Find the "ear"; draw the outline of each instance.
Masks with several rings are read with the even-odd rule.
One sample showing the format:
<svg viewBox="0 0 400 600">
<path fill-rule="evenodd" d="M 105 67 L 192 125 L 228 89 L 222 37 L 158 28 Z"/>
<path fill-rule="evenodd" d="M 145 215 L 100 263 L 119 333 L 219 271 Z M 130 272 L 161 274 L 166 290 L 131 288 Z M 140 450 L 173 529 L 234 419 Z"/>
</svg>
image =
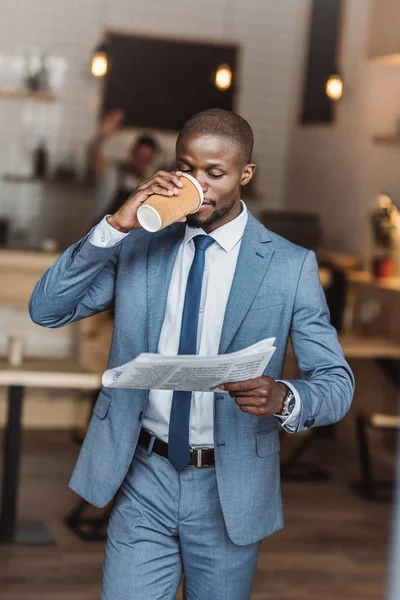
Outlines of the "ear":
<svg viewBox="0 0 400 600">
<path fill-rule="evenodd" d="M 244 186 L 248 184 L 252 178 L 256 169 L 256 165 L 254 164 L 246 164 L 243 170 L 240 183 L 241 186 Z"/>
</svg>

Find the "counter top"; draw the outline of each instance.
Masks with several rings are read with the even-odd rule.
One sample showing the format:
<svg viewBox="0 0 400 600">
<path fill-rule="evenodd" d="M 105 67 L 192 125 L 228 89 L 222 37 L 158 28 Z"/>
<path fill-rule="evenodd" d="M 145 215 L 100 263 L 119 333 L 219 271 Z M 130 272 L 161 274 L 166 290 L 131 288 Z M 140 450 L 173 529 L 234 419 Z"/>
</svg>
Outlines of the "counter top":
<svg viewBox="0 0 400 600">
<path fill-rule="evenodd" d="M 63 359 L 26 359 L 20 367 L 13 367 L 4 359 L 0 359 L 0 386 L 20 386 L 46 388 L 63 388 L 89 390 L 95 390 L 101 388 L 101 375 L 86 370 L 76 362 Z"/>
<path fill-rule="evenodd" d="M 20 250 L 0 249 L 0 271 L 9 270 L 14 272 L 19 271 L 27 272 L 32 271 L 38 272 L 43 272 L 50 267 L 60 254 L 51 252 L 40 251 Z"/>
<path fill-rule="evenodd" d="M 370 271 L 349 270 L 346 274 L 347 280 L 353 283 L 368 285 L 376 288 L 389 290 L 396 291 L 400 291 L 400 276 L 394 276 L 383 279 L 378 279 L 374 277 Z"/>
</svg>

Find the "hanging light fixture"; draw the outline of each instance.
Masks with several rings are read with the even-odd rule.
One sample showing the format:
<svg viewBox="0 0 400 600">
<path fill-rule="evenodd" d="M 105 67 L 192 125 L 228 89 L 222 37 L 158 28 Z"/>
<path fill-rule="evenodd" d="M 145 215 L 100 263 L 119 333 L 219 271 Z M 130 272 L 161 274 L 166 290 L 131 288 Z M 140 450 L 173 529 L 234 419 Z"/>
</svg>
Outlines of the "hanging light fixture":
<svg viewBox="0 0 400 600">
<path fill-rule="evenodd" d="M 102 42 L 96 49 L 92 59 L 91 66 L 91 72 L 93 76 L 98 77 L 102 77 L 107 74 L 108 66 L 108 59 L 106 51 L 106 42 Z"/>
<path fill-rule="evenodd" d="M 230 66 L 227 64 L 221 64 L 216 71 L 215 76 L 214 82 L 217 88 L 221 91 L 226 91 L 231 87 L 232 83 L 232 72 Z"/>
<path fill-rule="evenodd" d="M 336 101 L 340 100 L 343 94 L 343 81 L 340 75 L 336 73 L 336 74 L 331 75 L 327 81 L 326 86 L 326 94 L 331 100 Z"/>
</svg>

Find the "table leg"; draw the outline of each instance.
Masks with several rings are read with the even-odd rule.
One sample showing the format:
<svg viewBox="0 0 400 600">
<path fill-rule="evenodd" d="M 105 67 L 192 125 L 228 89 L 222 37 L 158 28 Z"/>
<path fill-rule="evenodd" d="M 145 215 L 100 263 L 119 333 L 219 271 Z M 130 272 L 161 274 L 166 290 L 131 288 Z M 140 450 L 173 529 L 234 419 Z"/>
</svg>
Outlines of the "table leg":
<svg viewBox="0 0 400 600">
<path fill-rule="evenodd" d="M 4 443 L 2 489 L 0 521 L 0 543 L 4 544 L 11 543 L 44 544 L 54 543 L 51 536 L 40 523 L 27 523 L 23 525 L 17 523 L 18 489 L 22 431 L 21 422 L 24 391 L 23 386 L 10 386 L 8 397 L 8 415 L 6 428 L 4 434 Z"/>
<path fill-rule="evenodd" d="M 21 420 L 24 389 L 19 386 L 14 386 L 9 388 L 8 403 L 8 417 L 4 440 L 3 468 L 1 513 L 0 522 L 0 542 L 5 543 L 13 541 L 15 535 L 18 494 L 18 476 L 20 459 L 21 441 Z"/>
</svg>

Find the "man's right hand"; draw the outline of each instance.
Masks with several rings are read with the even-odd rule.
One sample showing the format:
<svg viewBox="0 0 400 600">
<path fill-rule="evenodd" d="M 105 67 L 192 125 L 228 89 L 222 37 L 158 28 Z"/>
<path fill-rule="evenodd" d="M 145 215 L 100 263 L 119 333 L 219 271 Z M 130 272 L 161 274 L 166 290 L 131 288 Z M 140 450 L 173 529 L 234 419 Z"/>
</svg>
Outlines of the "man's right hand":
<svg viewBox="0 0 400 600">
<path fill-rule="evenodd" d="M 158 194 L 166 197 L 170 197 L 174 195 L 179 195 L 181 189 L 183 185 L 180 179 L 182 172 L 178 171 L 171 172 L 159 171 L 153 176 L 139 185 L 134 192 L 115 214 L 107 218 L 108 223 L 117 230 L 126 233 L 134 229 L 142 228 L 137 218 L 137 212 L 140 205 L 148 199 L 152 194 Z M 180 221 L 185 222 L 186 218 L 180 219 Z"/>
<path fill-rule="evenodd" d="M 91 142 L 89 146 L 89 156 L 90 164 L 97 174 L 99 176 L 103 176 L 107 169 L 108 165 L 108 161 L 104 154 L 104 143 L 107 138 L 115 134 L 121 127 L 125 116 L 124 111 L 119 109 L 108 112 L 98 126 L 95 137 Z"/>
<path fill-rule="evenodd" d="M 107 113 L 99 125 L 97 133 L 98 137 L 108 137 L 115 134 L 121 128 L 125 115 L 124 111 L 120 109 L 116 109 L 111 111 Z"/>
</svg>

